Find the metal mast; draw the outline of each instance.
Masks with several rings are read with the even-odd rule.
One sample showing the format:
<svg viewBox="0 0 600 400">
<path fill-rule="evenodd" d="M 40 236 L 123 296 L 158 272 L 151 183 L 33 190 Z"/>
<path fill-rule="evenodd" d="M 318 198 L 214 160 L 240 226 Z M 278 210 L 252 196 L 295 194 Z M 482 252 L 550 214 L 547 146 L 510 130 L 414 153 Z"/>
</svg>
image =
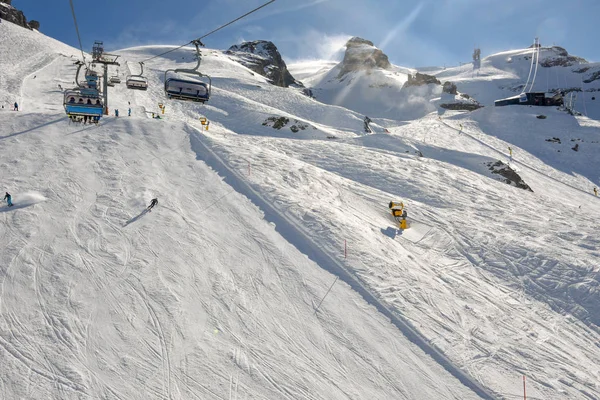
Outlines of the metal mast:
<svg viewBox="0 0 600 400">
<path fill-rule="evenodd" d="M 104 114 L 108 116 L 108 66 L 111 65 L 121 66 L 117 61 L 119 56 L 110 54 L 104 52 L 103 42 L 99 41 L 95 41 L 93 48 L 92 55 L 93 59 L 93 63 L 103 64 L 103 82 L 104 110 Z"/>
</svg>

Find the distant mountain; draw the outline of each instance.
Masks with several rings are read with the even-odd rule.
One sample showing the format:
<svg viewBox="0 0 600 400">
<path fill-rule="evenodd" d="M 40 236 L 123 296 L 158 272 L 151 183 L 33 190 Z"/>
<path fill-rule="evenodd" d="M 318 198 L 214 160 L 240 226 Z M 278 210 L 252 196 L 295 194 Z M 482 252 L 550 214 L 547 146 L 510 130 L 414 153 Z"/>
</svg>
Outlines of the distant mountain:
<svg viewBox="0 0 600 400">
<path fill-rule="evenodd" d="M 267 78 L 272 84 L 282 87 L 288 87 L 292 85 L 302 86 L 302 83 L 296 80 L 290 73 L 285 62 L 281 56 L 276 46 L 271 41 L 257 40 L 250 42 L 245 42 L 241 44 L 231 46 L 226 53 L 232 56 L 240 63 L 255 72 Z"/>
<path fill-rule="evenodd" d="M 28 29 L 32 29 L 39 30 L 40 24 L 38 21 L 32 20 L 28 22 L 23 12 L 14 8 L 11 4 L 11 0 L 0 0 L 0 20 L 5 20 L 11 22 Z"/>
<path fill-rule="evenodd" d="M 321 63 L 316 67 L 312 67 L 313 63 L 302 63 L 290 66 L 291 72 L 301 74 L 303 82 L 309 87 L 317 100 L 329 104 L 339 105 L 372 117 L 416 119 L 434 111 L 444 112 L 440 108 L 455 109 L 475 109 L 481 106 L 493 106 L 495 100 L 516 95 L 524 90 L 528 91 L 574 93 L 575 108 L 595 119 L 600 119 L 600 107 L 595 106 L 597 99 L 596 92 L 600 91 L 600 63 L 590 63 L 582 58 L 570 54 L 560 46 L 540 47 L 538 70 L 532 67 L 533 48 L 508 51 L 490 55 L 481 60 L 481 67 L 476 69 L 472 63 L 450 68 L 434 67 L 412 69 L 391 64 L 385 54 L 368 40 L 355 37 L 346 42 L 346 50 L 343 60 L 338 63 Z"/>
</svg>

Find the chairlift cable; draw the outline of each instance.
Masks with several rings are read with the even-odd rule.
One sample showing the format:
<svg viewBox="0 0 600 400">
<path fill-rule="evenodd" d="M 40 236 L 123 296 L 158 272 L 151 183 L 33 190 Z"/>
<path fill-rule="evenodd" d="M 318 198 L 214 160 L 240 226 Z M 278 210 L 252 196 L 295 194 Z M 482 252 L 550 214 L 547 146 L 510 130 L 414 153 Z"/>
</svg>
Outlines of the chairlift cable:
<svg viewBox="0 0 600 400">
<path fill-rule="evenodd" d="M 586 117 L 588 116 L 587 109 L 585 101 L 585 91 L 583 83 L 583 74 L 580 74 L 581 86 L 582 94 L 582 98 L 584 110 L 584 114 Z"/>
<path fill-rule="evenodd" d="M 530 67 L 529 74 L 526 82 L 521 93 L 523 93 L 525 92 L 530 80 L 531 74 L 533 67 L 533 60 L 535 53 L 535 45 L 537 42 L 537 37 L 535 41 L 534 39 L 534 48 L 532 53 L 532 57 Z"/>
<path fill-rule="evenodd" d="M 82 44 L 77 22 L 73 2 L 72 0 L 69 0 L 75 27 L 82 55 L 83 60 L 84 64 L 86 62 Z"/>
<path fill-rule="evenodd" d="M 196 40 L 200 40 L 210 35 L 227 26 L 232 24 L 245 17 L 263 8 L 277 0 L 271 0 L 266 3 L 243 15 L 219 27 L 199 38 Z"/>
<path fill-rule="evenodd" d="M 533 89 L 533 85 L 534 85 L 537 74 L 539 63 L 540 46 L 538 43 L 536 55 L 535 70 L 534 75 L 532 80 L 530 90 L 528 91 L 532 91 Z"/>
<path fill-rule="evenodd" d="M 195 41 L 199 41 L 204 38 L 230 25 L 263 8 L 277 0 L 271 0 L 266 3 L 258 7 L 235 19 L 221 26 L 198 38 L 194 40 L 188 42 L 180 46 L 165 52 L 144 60 L 142 62 L 149 61 L 153 59 L 167 54 L 177 50 L 190 44 Z"/>
</svg>

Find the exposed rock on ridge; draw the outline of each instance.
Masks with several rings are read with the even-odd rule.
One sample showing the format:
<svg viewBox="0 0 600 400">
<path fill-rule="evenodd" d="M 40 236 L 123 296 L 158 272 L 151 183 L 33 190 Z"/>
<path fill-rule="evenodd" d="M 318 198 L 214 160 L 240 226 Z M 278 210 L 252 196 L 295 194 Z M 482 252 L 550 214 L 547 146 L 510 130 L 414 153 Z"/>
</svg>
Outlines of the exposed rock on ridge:
<svg viewBox="0 0 600 400">
<path fill-rule="evenodd" d="M 419 86 L 429 84 L 434 84 L 441 85 L 441 82 L 435 77 L 431 75 L 423 74 L 418 72 L 414 75 L 408 75 L 408 79 L 406 83 L 405 81 L 404 87 L 415 86 Z"/>
<path fill-rule="evenodd" d="M 258 41 L 246 42 L 239 45 L 232 45 L 225 53 L 236 56 L 235 60 L 258 74 L 266 77 L 272 84 L 282 87 L 288 87 L 291 85 L 303 86 L 301 82 L 297 81 L 290 73 L 276 46 L 271 41 L 257 40 Z"/>
<path fill-rule="evenodd" d="M 39 30 L 40 24 L 38 21 L 33 20 L 28 22 L 25 16 L 22 11 L 18 10 L 11 5 L 11 0 L 0 0 L 0 20 L 8 21 L 28 29 L 34 29 Z"/>
<path fill-rule="evenodd" d="M 340 78 L 346 74 L 353 71 L 366 70 L 368 71 L 375 68 L 390 69 L 392 68 L 387 56 L 380 49 L 376 48 L 372 42 L 358 37 L 352 37 L 346 44 L 346 51 L 341 65 L 341 69 L 338 78 Z"/>
<path fill-rule="evenodd" d="M 549 48 L 542 48 L 542 49 L 556 54 L 554 55 L 547 56 L 540 60 L 540 66 L 545 67 L 563 66 L 564 67 L 581 64 L 587 64 L 588 61 L 580 57 L 569 55 L 566 49 L 558 46 L 553 46 Z"/>
</svg>

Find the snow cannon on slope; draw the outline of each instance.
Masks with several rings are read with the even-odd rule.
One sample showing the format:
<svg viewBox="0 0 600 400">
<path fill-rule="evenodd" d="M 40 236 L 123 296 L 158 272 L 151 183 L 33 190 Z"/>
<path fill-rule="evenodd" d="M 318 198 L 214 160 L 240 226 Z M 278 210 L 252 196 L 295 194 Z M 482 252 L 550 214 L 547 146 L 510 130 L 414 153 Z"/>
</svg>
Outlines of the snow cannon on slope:
<svg viewBox="0 0 600 400">
<path fill-rule="evenodd" d="M 398 202 L 390 201 L 389 206 L 390 209 L 394 218 L 399 225 L 399 229 L 408 229 L 409 226 L 406 220 L 407 216 L 407 212 L 404 208 L 404 202 Z"/>
</svg>

